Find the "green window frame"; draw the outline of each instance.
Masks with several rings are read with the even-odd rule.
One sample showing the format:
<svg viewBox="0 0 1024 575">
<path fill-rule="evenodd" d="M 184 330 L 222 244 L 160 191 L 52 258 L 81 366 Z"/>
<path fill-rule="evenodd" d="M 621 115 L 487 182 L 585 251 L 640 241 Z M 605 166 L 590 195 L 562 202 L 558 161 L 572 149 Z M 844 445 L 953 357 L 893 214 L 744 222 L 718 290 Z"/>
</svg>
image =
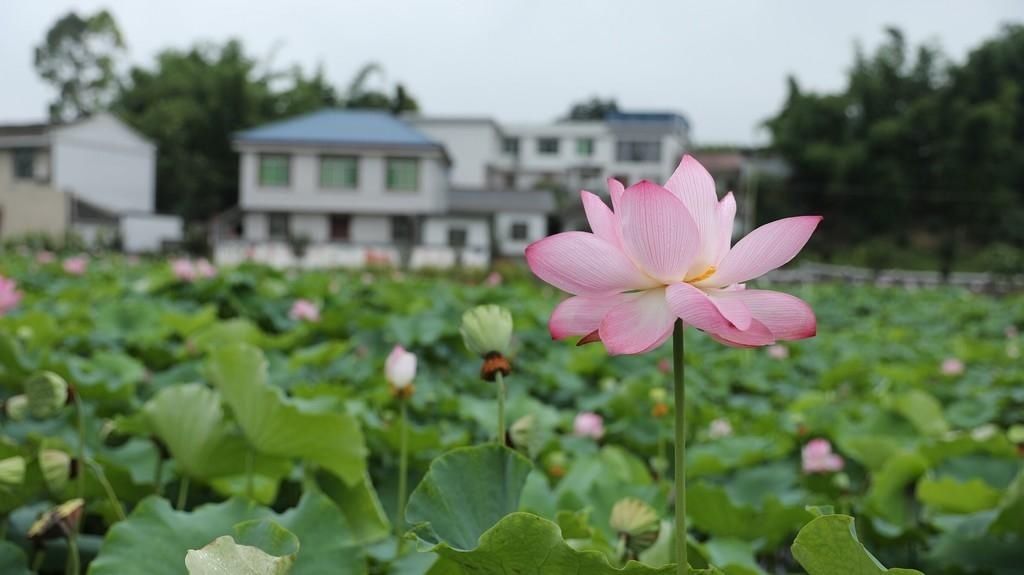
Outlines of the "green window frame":
<svg viewBox="0 0 1024 575">
<path fill-rule="evenodd" d="M 585 157 L 591 157 L 594 153 L 594 138 L 577 138 L 576 143 L 577 155 Z"/>
<path fill-rule="evenodd" d="M 15 179 L 24 180 L 32 180 L 35 176 L 35 158 L 36 150 L 32 148 L 15 148 L 12 155 L 13 163 L 13 172 Z"/>
<path fill-rule="evenodd" d="M 320 173 L 319 180 L 321 188 L 334 189 L 356 189 L 359 184 L 359 165 L 358 158 L 354 156 L 329 155 L 320 157 Z"/>
<path fill-rule="evenodd" d="M 285 154 L 263 154 L 259 155 L 258 177 L 260 187 L 289 187 L 291 179 L 290 176 L 291 159 L 289 155 Z"/>
<path fill-rule="evenodd" d="M 419 173 L 420 163 L 418 158 L 388 158 L 386 162 L 386 186 L 388 190 L 395 191 L 416 191 L 419 187 Z"/>
<path fill-rule="evenodd" d="M 537 152 L 541 155 L 559 155 L 560 142 L 559 138 L 555 137 L 542 137 L 537 139 Z"/>
</svg>

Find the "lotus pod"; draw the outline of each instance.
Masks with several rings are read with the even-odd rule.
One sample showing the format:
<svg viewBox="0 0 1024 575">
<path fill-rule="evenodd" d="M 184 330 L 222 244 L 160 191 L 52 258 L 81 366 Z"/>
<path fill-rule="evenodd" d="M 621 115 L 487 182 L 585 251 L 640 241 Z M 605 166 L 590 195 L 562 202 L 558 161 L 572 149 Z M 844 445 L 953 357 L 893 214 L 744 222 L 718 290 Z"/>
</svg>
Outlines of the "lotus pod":
<svg viewBox="0 0 1024 575">
<path fill-rule="evenodd" d="M 27 535 L 33 541 L 38 541 L 66 536 L 76 530 L 84 509 L 84 500 L 80 498 L 75 498 L 45 512 L 29 529 Z"/>
<path fill-rule="evenodd" d="M 631 536 L 637 536 L 659 531 L 660 522 L 656 510 L 648 504 L 636 498 L 628 497 L 618 501 L 613 507 L 610 520 L 611 527 L 618 532 Z"/>
<path fill-rule="evenodd" d="M 495 305 L 481 305 L 466 311 L 463 315 L 460 330 L 466 347 L 474 354 L 483 357 L 494 354 L 506 357 L 510 354 L 513 321 L 510 312 L 505 308 Z"/>
<path fill-rule="evenodd" d="M 69 397 L 69 388 L 67 382 L 57 374 L 47 371 L 38 374 L 28 379 L 24 384 L 25 392 L 28 402 L 28 410 L 32 417 L 39 419 L 53 417 L 67 404 Z"/>
<path fill-rule="evenodd" d="M 8 398 L 4 403 L 4 410 L 8 418 L 14 421 L 22 421 L 28 417 L 29 409 L 29 405 L 27 396 L 23 394 L 19 394 Z"/>
<path fill-rule="evenodd" d="M 61 493 L 71 479 L 72 463 L 72 458 L 66 453 L 62 451 L 53 449 L 43 449 L 39 455 L 39 463 L 45 483 L 50 491 L 54 493 Z"/>
<path fill-rule="evenodd" d="M 22 484 L 25 476 L 26 464 L 24 458 L 19 456 L 15 456 L 0 460 L 0 489 L 8 489 Z"/>
</svg>

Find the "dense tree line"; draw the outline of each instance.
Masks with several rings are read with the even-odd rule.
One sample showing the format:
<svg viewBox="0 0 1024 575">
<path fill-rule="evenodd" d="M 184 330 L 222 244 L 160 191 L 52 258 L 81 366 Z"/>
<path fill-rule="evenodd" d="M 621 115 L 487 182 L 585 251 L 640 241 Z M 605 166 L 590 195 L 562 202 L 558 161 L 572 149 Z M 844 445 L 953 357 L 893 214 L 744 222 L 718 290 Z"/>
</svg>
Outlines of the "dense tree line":
<svg viewBox="0 0 1024 575">
<path fill-rule="evenodd" d="M 247 54 L 240 40 L 198 45 L 185 49 L 168 49 L 158 54 L 152 67 L 136 66 L 121 74 L 118 66 L 126 49 L 114 17 L 104 11 L 85 17 L 72 12 L 56 22 L 35 52 L 35 64 L 42 77 L 54 85 L 58 93 L 50 108 L 53 121 L 69 121 L 105 109 L 113 112 L 158 145 L 157 180 L 157 207 L 160 212 L 176 213 L 193 222 L 202 222 L 237 203 L 238 185 L 238 159 L 231 146 L 232 134 L 256 125 L 329 106 L 381 109 L 397 113 L 419 109 L 416 101 L 400 83 L 386 90 L 369 88 L 370 80 L 383 72 L 378 64 L 367 64 L 359 70 L 343 92 L 334 87 L 319 68 L 310 74 L 298 66 L 282 70 Z"/>
<path fill-rule="evenodd" d="M 852 245 L 874 245 L 879 252 L 900 246 L 931 251 L 944 268 L 986 246 L 990 253 L 1010 254 L 1024 246 L 1024 26 L 1006 26 L 997 36 L 973 50 L 962 64 L 951 63 L 935 46 L 910 47 L 899 30 L 889 29 L 887 40 L 869 56 L 858 50 L 844 90 L 837 93 L 812 93 L 802 89 L 794 78 L 789 79 L 789 94 L 781 111 L 767 122 L 775 148 L 793 168 L 790 178 L 762 202 L 764 216 L 777 212 L 817 212 L 827 216 L 818 243 L 829 249 L 844 249 Z"/>
</svg>

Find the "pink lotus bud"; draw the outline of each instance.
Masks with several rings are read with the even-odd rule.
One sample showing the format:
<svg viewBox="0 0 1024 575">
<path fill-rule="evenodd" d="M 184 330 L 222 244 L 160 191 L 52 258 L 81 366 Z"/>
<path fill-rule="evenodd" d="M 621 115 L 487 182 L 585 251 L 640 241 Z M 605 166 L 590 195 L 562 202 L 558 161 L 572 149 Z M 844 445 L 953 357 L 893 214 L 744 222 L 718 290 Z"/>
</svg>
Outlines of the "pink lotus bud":
<svg viewBox="0 0 1024 575">
<path fill-rule="evenodd" d="M 82 275 L 86 272 L 88 265 L 88 257 L 83 255 L 84 256 L 75 256 L 65 259 L 63 263 L 63 270 L 70 275 Z"/>
<path fill-rule="evenodd" d="M 415 378 L 417 367 L 417 358 L 415 354 L 407 351 L 401 346 L 395 346 L 392 351 L 387 357 L 385 365 L 385 375 L 387 380 L 394 390 L 401 390 L 410 386 Z"/>
<path fill-rule="evenodd" d="M 304 299 L 298 299 L 294 301 L 289 313 L 290 318 L 297 321 L 318 322 L 320 319 L 320 312 L 318 307 L 311 301 Z"/>
<path fill-rule="evenodd" d="M 709 427 L 708 433 L 710 438 L 717 439 L 727 437 L 733 435 L 733 429 L 730 422 L 724 418 L 720 418 L 712 421 Z"/>
<path fill-rule="evenodd" d="M 767 348 L 768 355 L 773 358 L 779 360 L 787 359 L 789 356 L 789 349 L 785 345 L 779 344 L 774 344 Z"/>
<path fill-rule="evenodd" d="M 581 437 L 588 437 L 597 440 L 601 439 L 605 433 L 603 422 L 603 418 L 598 414 L 591 412 L 581 412 L 575 417 L 574 424 L 574 435 Z"/>
<path fill-rule="evenodd" d="M 965 369 L 964 363 L 959 358 L 951 357 L 942 361 L 940 369 L 943 375 L 950 376 L 955 376 L 963 374 Z"/>
<path fill-rule="evenodd" d="M 485 280 L 485 284 L 491 287 L 495 287 L 502 284 L 503 278 L 500 273 L 495 271 L 490 273 Z"/>
<path fill-rule="evenodd" d="M 833 453 L 831 444 L 827 439 L 820 438 L 809 441 L 802 450 L 802 466 L 804 474 L 824 473 L 841 471 L 844 466 L 844 461 L 842 457 L 837 454 Z"/>
<path fill-rule="evenodd" d="M 6 278 L 0 275 L 0 315 L 3 315 L 18 305 L 24 295 L 17 289 L 16 282 L 12 279 Z"/>
<path fill-rule="evenodd" d="M 36 255 L 36 262 L 40 264 L 47 264 L 52 263 L 55 259 L 55 255 L 53 252 L 46 250 L 41 250 Z"/>
<path fill-rule="evenodd" d="M 191 261 L 185 258 L 177 258 L 172 261 L 171 264 L 172 273 L 177 280 L 184 282 L 192 282 L 196 277 L 196 270 Z"/>
</svg>

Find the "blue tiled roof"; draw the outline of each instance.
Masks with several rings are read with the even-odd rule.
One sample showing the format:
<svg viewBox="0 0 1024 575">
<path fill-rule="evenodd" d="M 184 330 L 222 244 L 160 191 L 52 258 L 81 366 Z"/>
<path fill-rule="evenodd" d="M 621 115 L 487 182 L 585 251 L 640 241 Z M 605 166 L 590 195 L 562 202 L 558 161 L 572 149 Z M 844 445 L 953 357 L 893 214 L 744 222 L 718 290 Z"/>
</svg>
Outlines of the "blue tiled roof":
<svg viewBox="0 0 1024 575">
<path fill-rule="evenodd" d="M 432 140 L 407 123 L 385 112 L 365 110 L 324 109 L 319 111 L 260 126 L 234 134 L 237 142 L 250 143 L 309 144 L 344 145 L 378 145 L 390 147 L 407 147 L 414 148 L 441 147 L 439 143 Z"/>
<path fill-rule="evenodd" d="M 680 123 L 688 129 L 689 123 L 686 117 L 681 114 L 674 112 L 652 111 L 615 111 L 606 113 L 605 120 L 609 122 L 631 123 L 670 124 Z"/>
</svg>

